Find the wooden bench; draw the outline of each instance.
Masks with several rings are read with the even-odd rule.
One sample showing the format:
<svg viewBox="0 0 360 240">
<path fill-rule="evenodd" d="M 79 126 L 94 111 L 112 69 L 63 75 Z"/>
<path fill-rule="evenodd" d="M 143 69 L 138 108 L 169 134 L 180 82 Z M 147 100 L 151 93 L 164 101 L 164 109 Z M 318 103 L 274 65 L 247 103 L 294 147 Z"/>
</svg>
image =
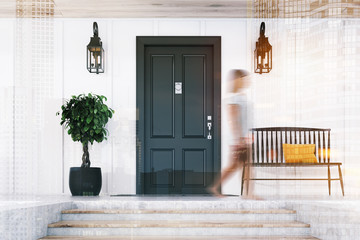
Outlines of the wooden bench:
<svg viewBox="0 0 360 240">
<path fill-rule="evenodd" d="M 249 180 L 327 180 L 328 182 L 329 195 L 331 195 L 331 181 L 339 180 L 343 196 L 344 196 L 344 189 L 341 168 L 342 162 L 330 162 L 330 129 L 310 128 L 288 127 L 271 127 L 269 128 L 255 128 L 251 130 L 253 143 L 252 144 L 252 158 L 250 162 L 246 163 L 243 169 L 241 188 L 241 196 L 243 192 L 244 181 L 249 189 Z M 327 178 L 253 178 L 245 177 L 245 171 L 250 171 L 250 167 L 327 167 L 328 171 Z M 318 163 L 286 163 L 283 154 L 283 143 L 294 144 L 315 144 L 315 155 L 318 160 Z M 339 178 L 331 178 L 330 167 L 334 167 L 338 166 Z"/>
</svg>

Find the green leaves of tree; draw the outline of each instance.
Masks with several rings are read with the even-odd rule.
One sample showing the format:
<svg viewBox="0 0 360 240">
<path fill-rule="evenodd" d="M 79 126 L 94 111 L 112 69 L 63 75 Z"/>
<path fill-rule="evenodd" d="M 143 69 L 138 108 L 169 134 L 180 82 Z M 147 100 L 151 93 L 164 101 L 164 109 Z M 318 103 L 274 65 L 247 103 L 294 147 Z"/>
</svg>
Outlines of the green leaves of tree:
<svg viewBox="0 0 360 240">
<path fill-rule="evenodd" d="M 61 120 L 60 124 L 65 126 L 65 128 L 69 128 L 68 133 L 72 138 L 73 141 L 79 141 L 84 144 L 90 142 L 92 145 L 94 141 L 101 142 L 107 139 L 108 133 L 106 126 L 109 119 L 113 117 L 114 111 L 105 104 L 104 101 L 108 101 L 106 97 L 101 95 L 97 95 L 89 93 L 88 95 L 83 94 L 77 95 L 79 96 L 74 96 L 64 104 L 61 108 L 62 111 L 61 116 Z M 61 113 L 57 112 L 57 116 Z"/>
<path fill-rule="evenodd" d="M 91 115 L 86 118 L 86 123 L 89 124 L 90 124 L 93 118 L 93 116 Z"/>
</svg>

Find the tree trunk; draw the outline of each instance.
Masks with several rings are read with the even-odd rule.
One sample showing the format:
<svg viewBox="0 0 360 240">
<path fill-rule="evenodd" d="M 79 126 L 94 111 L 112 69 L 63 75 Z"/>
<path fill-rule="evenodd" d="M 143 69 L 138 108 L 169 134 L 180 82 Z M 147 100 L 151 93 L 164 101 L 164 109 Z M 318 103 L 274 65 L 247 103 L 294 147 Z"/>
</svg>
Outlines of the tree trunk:
<svg viewBox="0 0 360 240">
<path fill-rule="evenodd" d="M 91 163 L 90 162 L 88 148 L 88 142 L 82 144 L 83 146 L 83 150 L 82 163 L 81 167 L 88 168 L 89 168 Z"/>
</svg>

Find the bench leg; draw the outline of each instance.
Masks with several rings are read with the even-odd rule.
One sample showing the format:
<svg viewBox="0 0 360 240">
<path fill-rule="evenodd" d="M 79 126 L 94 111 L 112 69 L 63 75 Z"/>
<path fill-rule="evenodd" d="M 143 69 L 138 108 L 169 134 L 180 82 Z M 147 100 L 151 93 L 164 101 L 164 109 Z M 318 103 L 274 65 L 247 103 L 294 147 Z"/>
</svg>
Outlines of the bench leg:
<svg viewBox="0 0 360 240">
<path fill-rule="evenodd" d="M 329 195 L 331 195 L 331 178 L 330 165 L 328 165 L 328 181 Z"/>
<path fill-rule="evenodd" d="M 344 190 L 343 181 L 341 169 L 340 165 L 338 165 L 339 176 L 342 192 L 343 197 L 344 195 Z"/>
<path fill-rule="evenodd" d="M 249 190 L 250 176 L 250 164 L 247 165 L 247 171 L 246 180 L 247 180 L 246 184 L 247 196 L 249 194 Z"/>
<path fill-rule="evenodd" d="M 241 195 L 243 195 L 244 183 L 245 175 L 245 171 L 246 165 L 244 165 L 243 168 L 242 174 L 241 189 Z"/>
</svg>

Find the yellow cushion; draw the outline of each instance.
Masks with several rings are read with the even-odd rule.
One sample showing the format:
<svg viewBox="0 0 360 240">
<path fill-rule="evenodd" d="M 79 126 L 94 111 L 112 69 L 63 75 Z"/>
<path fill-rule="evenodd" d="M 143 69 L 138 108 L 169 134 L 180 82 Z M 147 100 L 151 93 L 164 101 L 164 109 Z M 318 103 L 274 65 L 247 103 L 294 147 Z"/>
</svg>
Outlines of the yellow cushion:
<svg viewBox="0 0 360 240">
<path fill-rule="evenodd" d="M 286 163 L 317 163 L 318 161 L 315 155 L 315 144 L 283 144 L 283 151 Z"/>
</svg>

